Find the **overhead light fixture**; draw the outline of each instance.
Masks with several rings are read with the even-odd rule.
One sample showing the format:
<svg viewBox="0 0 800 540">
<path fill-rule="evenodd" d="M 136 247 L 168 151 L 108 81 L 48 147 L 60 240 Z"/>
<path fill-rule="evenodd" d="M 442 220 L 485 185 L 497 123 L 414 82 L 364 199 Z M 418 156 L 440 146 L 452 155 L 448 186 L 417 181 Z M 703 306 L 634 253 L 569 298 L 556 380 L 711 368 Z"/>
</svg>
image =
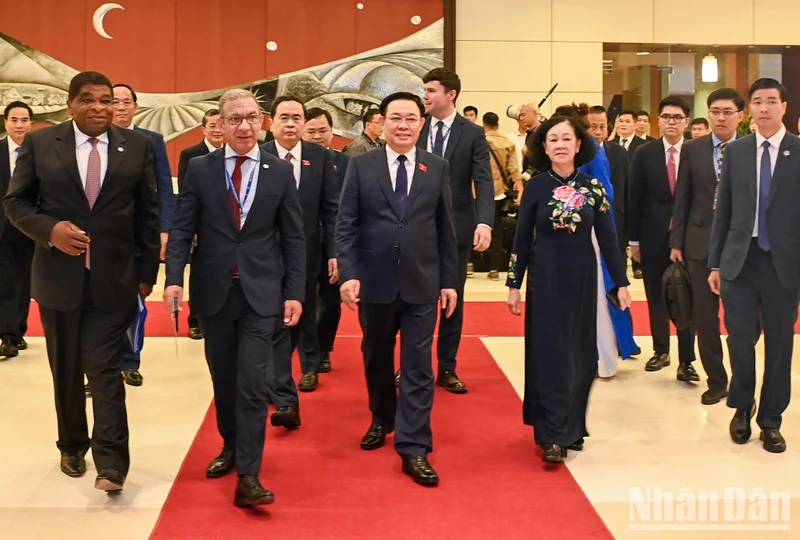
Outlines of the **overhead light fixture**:
<svg viewBox="0 0 800 540">
<path fill-rule="evenodd" d="M 650 54 L 650 52 L 648 51 L 640 51 L 636 53 L 636 54 L 640 56 L 645 56 Z"/>
<path fill-rule="evenodd" d="M 613 63 L 613 60 L 611 59 L 605 59 L 601 61 L 605 64 L 608 64 Z"/>
<path fill-rule="evenodd" d="M 702 63 L 701 74 L 702 82 L 718 82 L 718 62 L 716 58 L 713 54 L 709 54 L 703 58 Z"/>
</svg>

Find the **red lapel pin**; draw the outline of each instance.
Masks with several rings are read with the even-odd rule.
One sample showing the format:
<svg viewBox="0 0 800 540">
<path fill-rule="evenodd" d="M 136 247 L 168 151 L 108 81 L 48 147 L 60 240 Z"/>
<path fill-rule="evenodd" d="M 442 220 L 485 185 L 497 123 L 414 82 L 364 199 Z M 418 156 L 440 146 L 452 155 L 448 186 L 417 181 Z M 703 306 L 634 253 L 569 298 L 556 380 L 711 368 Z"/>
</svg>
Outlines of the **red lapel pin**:
<svg viewBox="0 0 800 540">
<path fill-rule="evenodd" d="M 302 160 L 302 164 L 305 166 L 311 166 L 310 161 L 306 160 Z"/>
<path fill-rule="evenodd" d="M 427 172 L 427 167 L 423 163 L 419 163 L 418 165 L 419 171 L 420 169 L 423 173 Z"/>
<path fill-rule="evenodd" d="M 338 171 L 338 166 L 336 165 L 334 165 L 334 170 L 337 171 Z"/>
</svg>

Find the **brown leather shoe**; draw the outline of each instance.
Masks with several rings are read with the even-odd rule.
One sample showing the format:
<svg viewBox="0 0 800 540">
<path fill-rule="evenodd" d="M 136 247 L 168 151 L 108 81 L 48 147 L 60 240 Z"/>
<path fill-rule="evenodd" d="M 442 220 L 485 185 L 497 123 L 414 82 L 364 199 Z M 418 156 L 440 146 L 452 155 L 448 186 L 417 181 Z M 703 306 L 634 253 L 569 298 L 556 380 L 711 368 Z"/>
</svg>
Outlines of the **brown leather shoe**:
<svg viewBox="0 0 800 540">
<path fill-rule="evenodd" d="M 368 430 L 362 439 L 361 444 L 361 448 L 364 450 L 374 450 L 383 447 L 385 444 L 386 436 L 394 431 L 394 425 L 383 426 L 379 424 L 373 423 Z"/>
<path fill-rule="evenodd" d="M 468 390 L 466 386 L 455 373 L 455 371 L 444 371 L 439 374 L 436 381 L 436 384 L 443 387 L 448 391 L 455 394 L 465 394 Z"/>
<path fill-rule="evenodd" d="M 239 507 L 247 507 L 272 504 L 274 501 L 274 494 L 263 488 L 257 476 L 253 475 L 244 475 L 239 478 L 235 491 L 234 504 Z"/>
<path fill-rule="evenodd" d="M 318 377 L 317 373 L 310 372 L 303 375 L 298 385 L 298 390 L 302 392 L 311 392 L 317 389 L 318 383 Z"/>
<path fill-rule="evenodd" d="M 561 463 L 567 455 L 567 448 L 564 448 L 556 444 L 547 444 L 543 446 L 544 452 L 543 457 L 543 461 L 551 463 Z"/>
<path fill-rule="evenodd" d="M 432 487 L 438 485 L 439 481 L 438 475 L 424 456 L 418 456 L 408 460 L 403 460 L 402 469 L 403 473 L 411 476 L 414 481 L 419 484 L 428 487 Z"/>
<path fill-rule="evenodd" d="M 215 458 L 208 466 L 206 474 L 207 478 L 219 478 L 227 475 L 232 472 L 235 466 L 235 453 L 231 450 L 226 450 L 224 448 L 220 455 Z"/>
<path fill-rule="evenodd" d="M 282 426 L 288 430 L 295 430 L 301 426 L 301 422 L 298 410 L 292 407 L 284 406 L 275 411 L 271 416 L 271 424 L 274 426 Z"/>
</svg>

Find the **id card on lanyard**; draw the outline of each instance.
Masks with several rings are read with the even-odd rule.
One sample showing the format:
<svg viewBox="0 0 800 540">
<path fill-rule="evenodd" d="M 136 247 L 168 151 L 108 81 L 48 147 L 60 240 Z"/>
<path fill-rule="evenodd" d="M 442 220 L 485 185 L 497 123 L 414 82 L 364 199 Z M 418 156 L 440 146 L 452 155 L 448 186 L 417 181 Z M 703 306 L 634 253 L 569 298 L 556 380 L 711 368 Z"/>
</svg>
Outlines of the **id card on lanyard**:
<svg viewBox="0 0 800 540">
<path fill-rule="evenodd" d="M 240 227 L 243 225 L 246 217 L 244 211 L 244 206 L 248 199 L 251 190 L 255 172 L 258 169 L 259 161 L 256 162 L 252 169 L 248 180 L 243 198 L 241 200 L 236 190 L 231 176 L 227 169 L 225 169 L 228 188 L 233 195 L 235 201 L 239 209 L 240 215 Z"/>
<path fill-rule="evenodd" d="M 447 140 L 452 127 L 453 126 L 447 127 L 442 120 L 441 122 L 444 127 L 443 131 L 442 144 L 442 150 L 443 156 Z M 434 136 L 433 134 L 434 130 L 434 125 L 432 121 L 429 130 L 429 141 L 430 145 L 428 149 L 429 152 L 433 152 L 434 146 Z M 438 132 L 438 124 L 436 129 Z"/>
</svg>

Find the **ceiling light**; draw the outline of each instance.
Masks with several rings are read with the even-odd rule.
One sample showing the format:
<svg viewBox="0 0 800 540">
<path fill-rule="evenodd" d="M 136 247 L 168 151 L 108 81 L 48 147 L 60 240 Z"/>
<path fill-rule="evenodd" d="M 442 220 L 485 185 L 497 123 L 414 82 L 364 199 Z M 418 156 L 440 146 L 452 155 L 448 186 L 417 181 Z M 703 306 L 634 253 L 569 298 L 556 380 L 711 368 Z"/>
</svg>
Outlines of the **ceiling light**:
<svg viewBox="0 0 800 540">
<path fill-rule="evenodd" d="M 602 62 L 606 64 L 614 63 L 613 62 L 613 60 L 611 59 L 604 59 Z"/>
<path fill-rule="evenodd" d="M 715 56 L 710 54 L 703 58 L 701 72 L 702 82 L 718 82 L 718 62 Z"/>
<path fill-rule="evenodd" d="M 645 56 L 650 54 L 650 52 L 646 51 L 640 51 L 636 53 L 636 54 L 640 56 Z"/>
</svg>

